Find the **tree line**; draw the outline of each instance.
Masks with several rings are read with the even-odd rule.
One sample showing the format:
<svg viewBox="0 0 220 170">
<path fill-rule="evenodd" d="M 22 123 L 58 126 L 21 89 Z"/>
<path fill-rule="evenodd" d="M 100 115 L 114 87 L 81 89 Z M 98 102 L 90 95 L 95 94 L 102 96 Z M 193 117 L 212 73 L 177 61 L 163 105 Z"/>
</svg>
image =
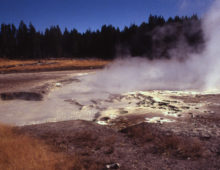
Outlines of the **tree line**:
<svg viewBox="0 0 220 170">
<path fill-rule="evenodd" d="M 66 58 L 97 58 L 109 60 L 114 59 L 117 55 L 124 56 L 129 55 L 146 57 L 150 59 L 161 58 L 171 58 L 170 50 L 177 48 L 180 41 L 184 41 L 184 43 L 191 47 L 191 50 L 198 51 L 201 44 L 203 44 L 203 36 L 201 26 L 201 20 L 195 15 L 188 17 L 181 17 L 177 16 L 172 18 L 171 17 L 166 20 L 161 16 L 156 16 L 150 15 L 147 22 L 143 22 L 140 26 L 133 24 L 128 27 L 126 26 L 121 30 L 111 25 L 104 25 L 98 30 L 94 31 L 88 30 L 84 33 L 80 33 L 75 29 L 70 30 L 66 29 L 62 32 L 59 26 L 52 26 L 43 32 L 36 31 L 35 27 L 31 23 L 27 26 L 22 20 L 17 29 L 14 24 L 1 24 L 0 37 L 0 57 L 16 59 L 32 59 L 55 58 L 65 57 Z"/>
</svg>

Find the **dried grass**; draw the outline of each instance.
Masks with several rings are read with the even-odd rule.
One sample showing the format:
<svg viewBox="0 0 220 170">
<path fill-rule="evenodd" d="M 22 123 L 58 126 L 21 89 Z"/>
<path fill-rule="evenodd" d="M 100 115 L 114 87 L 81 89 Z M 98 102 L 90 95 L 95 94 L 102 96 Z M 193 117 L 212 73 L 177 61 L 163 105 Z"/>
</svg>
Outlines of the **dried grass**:
<svg viewBox="0 0 220 170">
<path fill-rule="evenodd" d="M 64 69 L 82 67 L 88 68 L 93 67 L 102 67 L 108 64 L 110 62 L 108 61 L 98 60 L 94 59 L 88 60 L 82 60 L 66 59 L 62 59 L 34 60 L 14 60 L 4 59 L 0 59 L 0 72 L 25 71 L 32 71 L 51 70 L 60 70 Z"/>
<path fill-rule="evenodd" d="M 143 146 L 149 151 L 156 154 L 163 154 L 167 156 L 173 156 L 182 159 L 188 159 L 186 158 L 195 159 L 201 157 L 202 157 L 205 150 L 202 145 L 201 141 L 199 139 L 190 137 L 186 138 L 185 137 L 177 136 L 174 134 L 166 135 L 151 126 L 149 126 L 146 124 L 139 124 L 141 125 L 137 125 L 121 130 L 122 133 L 124 133 L 130 138 L 138 145 Z"/>
<path fill-rule="evenodd" d="M 121 132 L 125 133 L 129 136 L 128 137 L 135 139 L 136 139 L 140 142 L 142 143 L 149 142 L 155 139 L 155 135 L 150 131 L 151 130 L 147 128 L 142 126 L 132 126 L 132 127 L 122 130 Z"/>
<path fill-rule="evenodd" d="M 173 136 L 163 136 L 159 138 L 156 142 L 156 147 L 158 152 L 170 156 L 170 155 L 173 156 L 183 159 L 191 158 L 194 159 L 201 157 L 202 157 L 204 150 L 201 143 L 198 139 L 192 138 L 185 138 L 177 136 L 171 135 Z"/>
<path fill-rule="evenodd" d="M 46 170 L 65 169 L 63 170 L 72 169 L 78 169 L 76 170 L 84 169 L 81 161 L 79 157 L 75 156 L 71 157 L 67 157 L 64 153 L 56 153 L 51 150 L 51 148 L 41 141 L 32 138 L 21 134 L 16 133 L 13 127 L 8 126 L 4 125 L 0 125 L 0 169 L 9 170 L 13 170 L 17 169 L 28 170 L 30 169 L 35 170 L 48 169 Z"/>
</svg>

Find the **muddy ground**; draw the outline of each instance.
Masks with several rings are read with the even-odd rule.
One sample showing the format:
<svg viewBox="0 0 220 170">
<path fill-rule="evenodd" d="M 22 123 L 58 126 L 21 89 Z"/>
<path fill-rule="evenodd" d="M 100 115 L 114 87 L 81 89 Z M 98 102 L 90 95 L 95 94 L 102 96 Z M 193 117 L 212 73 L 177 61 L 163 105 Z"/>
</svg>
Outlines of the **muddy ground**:
<svg viewBox="0 0 220 170">
<path fill-rule="evenodd" d="M 4 74 L 0 74 L 0 93 L 7 92 L 26 91 L 31 92 L 44 93 L 48 92 L 48 91 L 53 83 L 62 81 L 67 83 L 72 81 L 72 77 L 76 74 L 88 72 L 92 72 L 94 70 L 78 70 L 74 71 L 59 71 L 41 72 L 37 72 L 31 73 L 33 72 L 25 73 L 18 73 Z"/>
<path fill-rule="evenodd" d="M 145 92 L 140 91 L 120 94 L 111 94 L 104 99 L 100 100 L 96 99 L 82 104 L 82 101 L 69 98 L 65 99 L 65 102 L 72 106 L 79 114 L 83 114 L 89 110 L 94 110 L 90 121 L 82 120 L 70 120 L 69 118 L 65 121 L 44 123 L 32 125 L 19 126 L 19 133 L 27 133 L 27 134 L 43 140 L 50 145 L 54 147 L 54 150 L 64 152 L 71 155 L 78 155 L 82 161 L 85 169 L 94 169 L 93 167 L 100 169 L 196 169 L 220 169 L 220 94 L 216 93 L 210 93 L 171 91 L 149 91 Z M 36 73 L 0 74 L 0 107 L 12 101 L 39 102 L 44 102 L 54 89 L 59 89 L 63 87 L 68 87 L 70 83 L 80 81 L 74 76 L 79 73 L 89 73 L 94 71 L 83 70 L 79 71 L 69 71 L 47 72 Z M 5 110 L 0 117 L 0 122 L 5 123 L 4 114 L 11 114 Z"/>
</svg>

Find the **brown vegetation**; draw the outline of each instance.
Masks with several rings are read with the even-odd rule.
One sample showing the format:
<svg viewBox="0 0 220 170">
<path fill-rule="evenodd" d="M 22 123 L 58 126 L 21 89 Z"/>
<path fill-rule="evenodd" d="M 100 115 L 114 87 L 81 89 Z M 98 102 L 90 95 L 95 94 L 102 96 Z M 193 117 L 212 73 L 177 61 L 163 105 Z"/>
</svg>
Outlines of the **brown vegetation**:
<svg viewBox="0 0 220 170">
<path fill-rule="evenodd" d="M 47 145 L 52 146 L 58 152 L 64 152 L 69 155 L 75 159 L 75 155 L 78 155 L 77 164 L 73 164 L 74 167 L 79 166 L 83 169 L 90 170 L 97 170 L 105 168 L 106 164 L 108 164 L 112 162 L 109 156 L 114 152 L 115 146 L 114 146 L 117 140 L 116 133 L 110 129 L 106 130 L 103 126 L 96 125 L 91 122 L 82 121 L 75 121 L 65 122 L 68 124 L 63 124 L 63 122 L 57 122 L 55 127 L 51 127 L 53 123 L 46 124 L 42 124 L 24 127 L 20 128 L 19 133 L 27 134 L 39 139 L 45 141 Z M 75 168 L 78 170 L 80 168 Z"/>
<path fill-rule="evenodd" d="M 82 169 L 80 158 L 76 156 L 72 157 L 67 157 L 65 154 L 52 151 L 50 147 L 45 144 L 41 141 L 32 138 L 15 132 L 15 128 L 8 126 L 4 125 L 0 125 L 0 169 L 9 170 L 20 169 L 27 170 L 31 169 L 35 170 L 48 169 L 46 170 L 63 169 Z"/>
<path fill-rule="evenodd" d="M 49 145 L 70 155 L 76 154 L 80 157 L 78 165 L 82 166 L 85 169 L 91 170 L 96 169 L 106 169 L 107 165 L 119 163 L 121 170 L 130 169 L 160 169 L 160 167 L 165 167 L 168 169 L 198 169 L 210 167 L 216 167 L 212 169 L 216 169 L 219 168 L 219 159 L 216 155 L 209 151 L 209 148 L 214 146 L 209 145 L 208 140 L 203 140 L 198 137 L 185 136 L 184 134 L 178 135 L 171 131 L 161 129 L 161 125 L 157 124 L 141 123 L 123 128 L 116 123 L 121 130 L 107 126 L 102 126 L 92 122 L 80 120 L 71 121 L 67 121 L 52 123 L 48 123 L 21 127 L 20 130 L 22 133 L 26 133 L 46 142 Z M 125 118 L 122 123 L 131 124 L 129 116 L 127 123 Z M 139 121 L 137 116 L 135 120 Z"/>
<path fill-rule="evenodd" d="M 169 156 L 173 156 L 172 155 L 181 159 L 195 159 L 203 156 L 204 149 L 203 148 L 201 142 L 197 139 L 191 138 L 185 138 L 177 136 L 171 135 L 173 136 L 164 136 L 161 138 L 160 136 L 159 140 L 156 141 L 156 146 L 157 152 L 160 152 L 165 154 Z"/>
<path fill-rule="evenodd" d="M 204 149 L 199 139 L 195 138 L 191 138 L 189 137 L 185 138 L 171 133 L 165 134 L 164 134 L 155 128 L 148 124 L 144 123 L 138 125 L 132 126 L 125 129 L 121 130 L 121 132 L 126 134 L 126 135 L 134 140 L 135 144 L 142 146 L 146 146 L 147 150 L 151 150 L 149 151 L 156 154 L 163 154 L 167 156 L 173 156 L 181 159 L 185 159 L 189 158 L 191 159 L 195 159 L 203 156 Z"/>
<path fill-rule="evenodd" d="M 66 59 L 62 59 L 34 60 L 17 60 L 1 59 L 0 57 L 0 72 L 6 73 L 9 72 L 19 72 L 38 71 L 57 70 L 61 70 L 78 69 L 82 69 L 99 68 L 103 67 L 110 62 L 108 61 L 98 60 L 94 59 L 86 60 Z"/>
</svg>

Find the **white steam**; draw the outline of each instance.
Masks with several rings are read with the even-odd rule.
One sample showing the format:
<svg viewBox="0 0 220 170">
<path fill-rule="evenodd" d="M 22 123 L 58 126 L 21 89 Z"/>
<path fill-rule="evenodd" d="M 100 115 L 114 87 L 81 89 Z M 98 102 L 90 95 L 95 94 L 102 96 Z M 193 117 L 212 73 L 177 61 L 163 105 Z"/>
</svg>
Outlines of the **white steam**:
<svg viewBox="0 0 220 170">
<path fill-rule="evenodd" d="M 190 56 L 185 60 L 179 60 L 178 57 L 174 56 L 172 60 L 154 60 L 152 61 L 141 58 L 134 58 L 118 59 L 102 71 L 97 73 L 92 80 L 94 87 L 100 90 L 111 92 L 123 92 L 135 90 L 152 90 L 156 89 L 175 90 L 201 89 L 206 90 L 220 87 L 220 24 L 220 1 L 215 1 L 211 8 L 202 20 L 202 25 L 206 43 L 202 53 L 199 54 L 187 53 L 189 51 L 183 42 L 179 42 L 178 49 L 174 50 L 179 53 L 173 52 L 173 55 L 180 55 L 181 56 L 185 55 Z"/>
<path fill-rule="evenodd" d="M 207 89 L 214 88 L 219 88 L 220 78 L 220 29 L 220 1 L 216 0 L 213 4 L 210 10 L 205 17 L 203 23 L 203 30 L 205 34 L 206 46 L 206 47 L 203 54 L 204 60 L 205 61 L 203 61 L 207 68 L 207 72 L 205 81 L 206 83 L 206 87 Z"/>
</svg>

